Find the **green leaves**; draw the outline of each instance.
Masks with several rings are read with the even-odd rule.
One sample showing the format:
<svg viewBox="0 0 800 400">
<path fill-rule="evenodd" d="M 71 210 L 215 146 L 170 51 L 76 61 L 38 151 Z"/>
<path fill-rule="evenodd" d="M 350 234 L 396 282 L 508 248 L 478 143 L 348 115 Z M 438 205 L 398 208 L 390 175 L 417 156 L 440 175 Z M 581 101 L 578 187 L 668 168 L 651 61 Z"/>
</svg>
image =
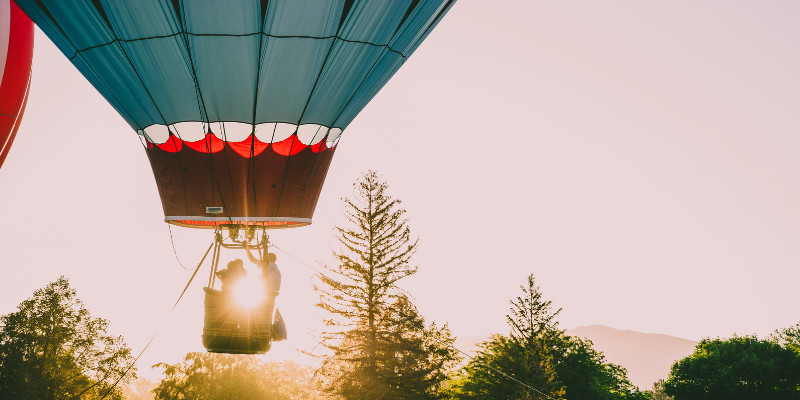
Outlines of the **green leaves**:
<svg viewBox="0 0 800 400">
<path fill-rule="evenodd" d="M 800 399 L 800 355 L 788 346 L 783 346 L 774 339 L 760 340 L 755 336 L 735 336 L 728 339 L 713 339 L 707 338 L 698 343 L 693 354 L 675 363 L 672 367 L 669 378 L 664 386 L 666 393 L 678 400 L 707 399 L 711 400 L 718 399 L 734 400 L 741 399 Z"/>
<path fill-rule="evenodd" d="M 474 399 L 478 400 L 501 399 L 535 399 L 544 398 L 541 393 L 558 400 L 563 394 L 562 385 L 557 381 L 551 357 L 542 351 L 542 347 L 524 347 L 507 336 L 499 335 L 493 335 L 490 340 L 480 345 L 482 349 L 464 368 L 461 376 L 451 389 L 453 399 Z M 506 376 L 511 376 L 536 390 L 532 390 L 511 380 Z"/>
<path fill-rule="evenodd" d="M 98 398 L 110 389 L 114 382 L 124 374 L 124 370 L 132 361 L 130 351 L 121 337 L 107 334 L 108 321 L 100 318 L 94 318 L 77 297 L 76 291 L 70 287 L 67 279 L 62 277 L 43 288 L 35 291 L 33 297 L 22 302 L 16 312 L 0 317 L 3 326 L 0 332 L 0 399 L 37 398 L 65 399 L 72 398 Z M 107 398 L 121 398 L 121 391 L 116 387 Z M 135 378 L 135 368 L 123 379 L 123 383 Z"/>
<path fill-rule="evenodd" d="M 772 336 L 774 340 L 788 348 L 800 354 L 800 323 L 793 326 L 776 331 Z"/>
<path fill-rule="evenodd" d="M 520 286 L 522 294 L 511 301 L 511 308 L 507 318 L 510 329 L 510 335 L 493 335 L 489 341 L 483 343 L 479 352 L 450 383 L 448 391 L 453 399 L 555 399 L 645 399 L 646 395 L 634 387 L 628 380 L 624 368 L 607 362 L 603 354 L 594 350 L 591 341 L 566 335 L 564 331 L 559 329 L 556 318 L 562 309 L 553 311 L 552 302 L 544 300 L 534 278 L 531 274 L 524 286 Z M 525 383 L 526 387 L 512 380 L 508 376 Z"/>
<path fill-rule="evenodd" d="M 251 356 L 191 352 L 186 355 L 183 362 L 173 365 L 162 363 L 156 364 L 153 368 L 164 368 L 164 377 L 153 391 L 156 399 L 191 399 L 195 400 L 226 399 L 252 400 L 261 399 L 286 400 L 318 398 L 314 389 L 310 369 L 298 365 L 289 361 L 263 363 Z"/>
<path fill-rule="evenodd" d="M 493 335 L 490 340 L 482 344 L 482 351 L 464 367 L 464 377 L 454 389 L 454 399 L 534 399 L 543 398 L 542 393 L 555 399 L 560 398 L 564 393 L 563 385 L 558 381 L 553 351 L 563 332 L 558 330 L 555 317 L 561 310 L 552 311 L 552 302 L 543 300 L 541 292 L 535 283 L 535 278 L 531 274 L 527 280 L 527 286 L 519 286 L 523 294 L 510 302 L 512 306 L 506 317 L 511 331 L 509 336 Z M 534 391 L 511 380 L 502 374 L 510 376 L 534 388 Z"/>
</svg>

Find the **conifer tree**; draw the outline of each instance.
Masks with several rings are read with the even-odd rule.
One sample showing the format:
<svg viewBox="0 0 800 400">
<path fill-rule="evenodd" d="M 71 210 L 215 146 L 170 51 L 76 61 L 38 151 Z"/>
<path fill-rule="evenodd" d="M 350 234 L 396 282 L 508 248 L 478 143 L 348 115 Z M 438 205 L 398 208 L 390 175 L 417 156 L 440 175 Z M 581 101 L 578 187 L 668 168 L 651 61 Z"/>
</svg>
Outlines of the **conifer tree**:
<svg viewBox="0 0 800 400">
<path fill-rule="evenodd" d="M 512 301 L 507 321 L 511 330 L 508 335 L 495 335 L 481 345 L 482 349 L 464 368 L 461 374 L 455 378 L 448 389 L 453 399 L 461 400 L 472 399 L 587 399 L 610 400 L 640 400 L 646 398 L 646 394 L 640 391 L 629 382 L 624 367 L 606 362 L 603 354 L 593 349 L 591 341 L 567 335 L 555 319 L 562 309 L 553 310 L 552 301 L 545 301 L 531 274 L 527 280 L 527 286 L 520 286 L 522 294 Z M 513 382 L 509 377 L 525 383 Z"/>
<path fill-rule="evenodd" d="M 543 301 L 541 292 L 535 283 L 534 276 L 530 275 L 527 280 L 527 286 L 519 286 L 523 294 L 510 302 L 512 306 L 506 317 L 511 330 L 509 336 L 495 335 L 481 345 L 482 349 L 464 368 L 463 375 L 452 390 L 454 399 L 537 399 L 542 398 L 561 399 L 564 393 L 564 389 L 557 376 L 553 350 L 563 334 L 555 318 L 561 310 L 552 311 L 552 301 Z M 511 381 L 509 377 L 513 377 L 527 386 Z"/>
<path fill-rule="evenodd" d="M 341 247 L 333 252 L 338 265 L 325 267 L 333 274 L 318 276 L 321 283 L 315 287 L 320 296 L 319 307 L 329 314 L 324 319 L 327 329 L 321 333 L 322 345 L 328 350 L 318 371 L 329 393 L 353 399 L 436 398 L 438 386 L 445 378 L 444 371 L 457 357 L 451 347 L 453 340 L 447 327 L 426 326 L 422 317 L 406 297 L 395 285 L 399 280 L 414 274 L 418 269 L 409 262 L 416 250 L 418 239 L 411 239 L 406 211 L 400 207 L 401 201 L 386 194 L 388 186 L 374 171 L 368 171 L 354 185 L 354 199 L 343 199 L 343 211 L 350 225 L 336 228 L 336 237 Z"/>
<path fill-rule="evenodd" d="M 456 365 L 460 358 L 452 346 L 455 340 L 451 335 L 446 323 L 441 329 L 434 323 L 426 326 L 424 319 L 405 295 L 401 295 L 388 311 L 391 320 L 397 322 L 389 331 L 388 340 L 381 342 L 382 348 L 380 352 L 385 358 L 384 369 L 380 371 L 383 384 L 389 389 L 384 399 L 432 399 L 444 397 L 440 386 L 447 378 L 446 372 Z"/>
</svg>

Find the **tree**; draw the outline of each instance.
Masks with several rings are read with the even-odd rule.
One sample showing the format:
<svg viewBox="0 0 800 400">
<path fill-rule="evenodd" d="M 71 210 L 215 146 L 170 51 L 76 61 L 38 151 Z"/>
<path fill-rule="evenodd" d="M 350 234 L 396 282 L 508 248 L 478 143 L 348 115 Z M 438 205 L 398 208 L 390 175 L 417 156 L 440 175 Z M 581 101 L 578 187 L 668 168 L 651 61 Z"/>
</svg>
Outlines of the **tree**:
<svg viewBox="0 0 800 400">
<path fill-rule="evenodd" d="M 439 386 L 445 379 L 444 371 L 457 357 L 451 346 L 453 340 L 447 327 L 426 326 L 422 317 L 395 283 L 417 272 L 417 267 L 410 264 L 411 258 L 416 250 L 418 240 L 412 240 L 405 209 L 400 208 L 401 202 L 386 193 L 388 186 L 374 171 L 368 171 L 354 185 L 355 199 L 343 198 L 343 210 L 350 226 L 336 228 L 336 237 L 342 248 L 333 252 L 338 262 L 336 266 L 325 266 L 332 276 L 319 274 L 320 284 L 314 287 L 320 295 L 318 306 L 329 314 L 323 319 L 328 329 L 321 333 L 322 344 L 328 353 L 320 356 L 323 362 L 317 372 L 324 383 L 326 392 L 348 399 L 392 399 L 412 395 L 416 398 L 436 398 Z"/>
<path fill-rule="evenodd" d="M 639 391 L 627 378 L 627 371 L 621 366 L 607 362 L 603 353 L 595 350 L 591 341 L 587 339 L 563 335 L 556 345 L 554 358 L 556 374 L 559 380 L 565 387 L 565 398 L 570 399 L 590 399 L 605 400 L 628 399 L 643 399 L 648 397 L 648 393 Z"/>
<path fill-rule="evenodd" d="M 164 363 L 155 364 L 154 368 L 163 368 L 165 376 L 153 391 L 156 399 L 174 400 L 187 399 L 197 400 L 216 399 L 237 399 L 242 400 L 257 399 L 289 400 L 318 398 L 313 387 L 310 369 L 288 361 L 262 363 L 252 356 L 192 352 L 187 354 L 181 363 L 171 365 Z"/>
<path fill-rule="evenodd" d="M 482 350 L 466 365 L 463 372 L 464 377 L 454 391 L 456 399 L 537 399 L 541 397 L 560 398 L 564 395 L 563 385 L 558 381 L 555 368 L 553 349 L 564 333 L 558 329 L 558 324 L 555 318 L 561 310 L 552 311 L 552 302 L 543 300 L 541 292 L 535 283 L 535 278 L 531 274 L 527 280 L 527 286 L 520 286 L 523 295 L 511 301 L 512 306 L 506 319 L 512 331 L 509 336 L 493 335 L 490 340 L 481 345 Z M 522 382 L 527 386 L 512 381 L 510 377 Z"/>
<path fill-rule="evenodd" d="M 397 322 L 394 326 L 389 327 L 387 340 L 381 342 L 383 348 L 379 352 L 385 360 L 381 374 L 388 389 L 386 399 L 435 399 L 443 396 L 439 391 L 441 385 L 447 378 L 446 372 L 452 368 L 458 359 L 456 351 L 452 346 L 455 340 L 446 325 L 440 328 L 434 323 L 426 326 L 424 319 L 405 295 L 401 295 L 388 310 L 389 319 Z"/>
<path fill-rule="evenodd" d="M 591 341 L 566 335 L 564 330 L 559 329 L 556 317 L 562 309 L 553 311 L 552 302 L 544 300 L 540 288 L 536 286 L 534 276 L 530 275 L 527 280 L 527 286 L 520 286 L 522 295 L 511 301 L 512 306 L 506 318 L 511 329 L 509 336 L 493 335 L 490 340 L 481 345 L 482 349 L 464 368 L 460 376 L 456 377 L 448 389 L 454 399 L 536 399 L 540 398 L 591 399 L 645 399 L 649 396 L 635 388 L 627 378 L 625 369 L 618 365 L 607 363 L 603 354 L 593 349 Z M 512 381 L 510 377 L 526 384 Z"/>
<path fill-rule="evenodd" d="M 136 378 L 136 380 L 122 388 L 122 393 L 125 400 L 154 400 L 153 391 L 157 386 L 155 382 L 149 379 L 142 377 Z"/>
<path fill-rule="evenodd" d="M 121 337 L 107 334 L 108 320 L 92 317 L 66 279 L 62 277 L 43 288 L 35 291 L 32 297 L 22 302 L 18 307 L 18 311 L 0 317 L 2 328 L 0 332 L 0 399 L 90 399 L 99 398 L 109 391 L 107 399 L 122 399 L 120 387 L 112 388 L 118 378 L 124 384 L 135 378 L 135 369 L 131 369 L 126 376 L 124 371 L 132 362 L 130 351 Z"/>
<path fill-rule="evenodd" d="M 653 384 L 653 388 L 651 390 L 651 400 L 674 400 L 673 396 L 666 395 L 664 387 L 667 382 L 663 379 L 660 379 Z"/>
<path fill-rule="evenodd" d="M 465 399 L 483 400 L 498 399 L 534 399 L 545 398 L 562 399 L 564 392 L 563 386 L 557 380 L 553 366 L 549 359 L 534 351 L 527 351 L 516 344 L 509 337 L 501 335 L 492 335 L 489 340 L 479 345 L 481 349 L 476 356 L 471 359 L 449 389 L 452 398 L 460 400 Z M 521 382 L 528 386 L 523 386 Z"/>
<path fill-rule="evenodd" d="M 722 399 L 731 400 L 746 399 L 750 400 L 769 399 L 775 400 L 788 399 L 800 399 L 800 357 L 797 353 L 773 340 L 760 340 L 755 336 L 735 336 L 728 339 L 714 339 L 706 338 L 696 345 L 693 354 L 673 364 L 665 388 L 666 393 L 678 400 L 687 400 L 702 399 L 709 400 Z"/>
<path fill-rule="evenodd" d="M 782 345 L 800 354 L 800 323 L 796 324 L 796 325 L 776 331 L 772 336 L 776 341 Z"/>
</svg>

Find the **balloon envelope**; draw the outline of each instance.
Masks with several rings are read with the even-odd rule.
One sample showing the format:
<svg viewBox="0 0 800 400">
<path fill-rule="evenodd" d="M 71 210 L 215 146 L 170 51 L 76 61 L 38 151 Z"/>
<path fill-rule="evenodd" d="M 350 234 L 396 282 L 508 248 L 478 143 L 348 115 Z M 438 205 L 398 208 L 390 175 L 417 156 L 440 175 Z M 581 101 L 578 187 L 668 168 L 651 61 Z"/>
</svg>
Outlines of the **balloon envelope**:
<svg viewBox="0 0 800 400">
<path fill-rule="evenodd" d="M 21 8 L 30 16 L 141 137 L 155 175 L 167 223 L 205 228 L 229 223 L 285 227 L 309 224 L 326 174 L 341 133 L 422 42 L 450 8 L 455 0 L 73 0 L 17 0 Z"/>
<path fill-rule="evenodd" d="M 15 139 L 24 111 L 29 89 L 33 51 L 34 29 L 33 23 L 12 0 L 0 0 L 0 167 L 2 166 Z"/>
</svg>

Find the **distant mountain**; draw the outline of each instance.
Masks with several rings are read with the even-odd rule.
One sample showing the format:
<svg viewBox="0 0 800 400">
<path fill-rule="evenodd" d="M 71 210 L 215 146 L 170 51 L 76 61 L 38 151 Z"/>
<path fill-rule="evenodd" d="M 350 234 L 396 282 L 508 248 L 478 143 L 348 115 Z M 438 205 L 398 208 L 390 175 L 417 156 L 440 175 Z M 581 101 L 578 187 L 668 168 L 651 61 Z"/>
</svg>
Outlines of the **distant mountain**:
<svg viewBox="0 0 800 400">
<path fill-rule="evenodd" d="M 629 379 L 642 390 L 650 389 L 655 381 L 667 378 L 671 366 L 674 362 L 691 354 L 697 342 L 662 334 L 643 333 L 627 330 L 620 330 L 605 326 L 597 325 L 590 325 L 567 330 L 568 335 L 588 338 L 592 341 L 596 350 L 603 352 L 609 362 L 623 366 L 627 369 Z"/>
<path fill-rule="evenodd" d="M 567 330 L 568 335 L 587 338 L 593 342 L 594 349 L 603 352 L 608 362 L 620 365 L 627 369 L 629 378 L 633 384 L 644 390 L 652 388 L 652 384 L 659 379 L 666 379 L 672 364 L 676 361 L 692 353 L 696 342 L 689 340 L 662 334 L 643 333 L 627 330 L 620 330 L 605 326 L 597 325 L 590 325 Z M 458 337 L 455 344 L 456 347 L 471 354 L 478 349 L 477 345 L 488 340 L 488 336 L 468 336 Z"/>
</svg>

